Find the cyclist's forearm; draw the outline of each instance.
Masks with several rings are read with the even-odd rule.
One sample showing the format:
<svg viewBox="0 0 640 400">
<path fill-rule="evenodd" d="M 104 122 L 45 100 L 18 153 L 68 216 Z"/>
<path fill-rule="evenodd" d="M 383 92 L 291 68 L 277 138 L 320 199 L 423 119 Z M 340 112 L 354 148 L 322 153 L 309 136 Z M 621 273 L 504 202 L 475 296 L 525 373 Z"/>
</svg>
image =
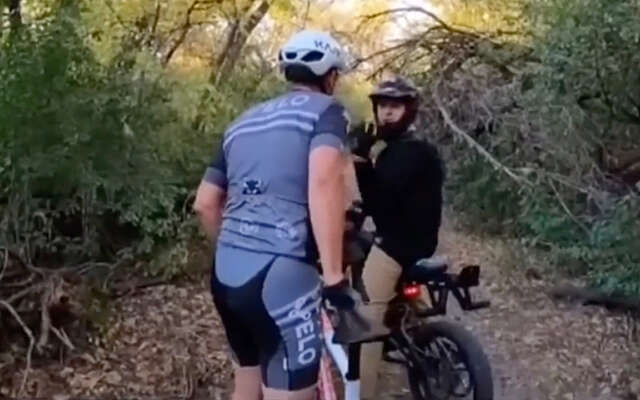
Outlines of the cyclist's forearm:
<svg viewBox="0 0 640 400">
<path fill-rule="evenodd" d="M 210 239 L 215 242 L 218 236 L 220 229 L 222 217 L 222 210 L 221 208 L 217 210 L 213 209 L 202 209 L 197 212 L 200 223 L 202 228 Z"/>
<path fill-rule="evenodd" d="M 343 279 L 342 266 L 342 253 L 344 225 L 344 214 L 345 186 L 343 174 L 335 174 L 335 176 L 312 180 L 309 187 L 309 202 L 311 222 L 320 257 L 324 277 L 327 284 L 333 284 Z"/>
<path fill-rule="evenodd" d="M 226 201 L 226 194 L 224 190 L 216 185 L 203 181 L 199 187 L 197 193 L 193 208 L 197 215 L 203 229 L 211 240 L 215 242 L 217 238 L 221 225 L 223 209 Z"/>
</svg>

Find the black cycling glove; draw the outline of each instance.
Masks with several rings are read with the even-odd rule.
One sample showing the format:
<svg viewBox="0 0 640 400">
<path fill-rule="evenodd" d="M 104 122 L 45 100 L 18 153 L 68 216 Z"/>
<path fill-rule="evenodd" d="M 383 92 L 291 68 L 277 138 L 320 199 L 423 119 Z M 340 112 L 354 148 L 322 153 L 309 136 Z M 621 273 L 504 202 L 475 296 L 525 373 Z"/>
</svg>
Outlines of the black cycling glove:
<svg viewBox="0 0 640 400">
<path fill-rule="evenodd" d="M 352 288 L 348 280 L 346 278 L 337 283 L 323 288 L 323 296 L 334 308 L 345 310 L 354 309 L 356 305 L 362 302 L 360 294 Z"/>
<path fill-rule="evenodd" d="M 368 159 L 370 150 L 373 145 L 376 141 L 376 138 L 373 133 L 373 125 L 369 125 L 361 124 L 354 128 L 348 135 L 349 145 L 352 153 L 363 158 Z"/>
</svg>

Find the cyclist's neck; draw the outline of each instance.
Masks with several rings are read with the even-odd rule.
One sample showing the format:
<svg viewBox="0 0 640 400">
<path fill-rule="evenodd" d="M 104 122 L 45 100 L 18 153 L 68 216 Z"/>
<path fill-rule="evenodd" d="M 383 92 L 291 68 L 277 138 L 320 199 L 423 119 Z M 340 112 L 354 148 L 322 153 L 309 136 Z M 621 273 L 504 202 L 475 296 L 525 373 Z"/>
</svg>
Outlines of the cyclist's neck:
<svg viewBox="0 0 640 400">
<path fill-rule="evenodd" d="M 295 85 L 292 85 L 290 90 L 293 91 L 307 91 L 323 93 L 323 91 L 318 87 L 310 85 L 297 84 L 293 84 Z"/>
</svg>

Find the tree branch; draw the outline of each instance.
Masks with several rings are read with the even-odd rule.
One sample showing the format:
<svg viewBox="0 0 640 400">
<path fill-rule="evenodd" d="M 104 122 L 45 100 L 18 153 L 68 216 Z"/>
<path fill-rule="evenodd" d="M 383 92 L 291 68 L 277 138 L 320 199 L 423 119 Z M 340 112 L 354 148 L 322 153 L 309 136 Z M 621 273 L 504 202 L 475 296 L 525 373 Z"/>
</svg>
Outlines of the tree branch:
<svg viewBox="0 0 640 400">
<path fill-rule="evenodd" d="M 591 237 L 591 233 L 587 227 L 587 226 L 582 223 L 570 210 L 562 198 L 559 192 L 553 183 L 552 179 L 548 179 L 548 182 L 554 193 L 558 201 L 565 212 L 569 217 L 575 223 L 586 233 L 587 237 Z"/>
<path fill-rule="evenodd" d="M 478 143 L 469 135 L 463 130 L 455 124 L 450 115 L 443 105 L 437 90 L 443 78 L 440 78 L 438 82 L 434 85 L 433 98 L 446 124 L 456 133 L 465 140 L 468 144 L 482 155 L 488 162 L 494 166 L 494 168 L 503 172 L 519 184 L 524 184 L 528 186 L 532 186 L 532 183 L 525 178 L 516 174 L 509 168 L 502 164 L 496 159 L 483 147 Z"/>
<path fill-rule="evenodd" d="M 271 6 L 271 2 L 267 0 L 260 0 L 258 3 L 250 4 L 242 10 L 242 14 L 235 21 L 230 31 L 223 51 L 217 61 L 216 68 L 212 70 L 209 80 L 216 86 L 220 83 L 220 77 L 227 76 L 232 72 L 239 57 L 249 37 L 256 27 L 264 17 Z"/>
<path fill-rule="evenodd" d="M 156 33 L 159 21 L 161 8 L 161 4 L 160 0 L 156 0 L 156 5 L 154 17 L 151 27 L 147 41 L 149 43 L 152 41 Z"/>
<path fill-rule="evenodd" d="M 111 0 L 104 0 L 104 2 L 108 9 L 109 9 L 116 19 L 116 20 L 123 28 L 128 29 L 127 26 L 122 19 L 115 9 L 113 7 Z"/>
<path fill-rule="evenodd" d="M 307 0 L 306 3 L 306 7 L 303 21 L 302 25 L 302 29 L 304 29 L 308 20 L 310 10 L 311 0 Z"/>
<path fill-rule="evenodd" d="M 199 0 L 194 0 L 187 10 L 185 16 L 185 20 L 183 24 L 180 29 L 179 28 L 180 33 L 178 37 L 172 44 L 167 52 L 163 57 L 161 61 L 161 66 L 166 66 L 170 61 L 173 56 L 177 50 L 184 42 L 188 33 L 191 28 L 191 16 L 196 7 L 199 3 Z"/>
<path fill-rule="evenodd" d="M 16 293 L 7 299 L 6 300 L 7 304 L 12 304 L 25 297 L 30 294 L 35 293 L 41 289 L 43 285 L 41 283 L 39 284 L 31 285 Z M 28 279 L 27 283 L 33 280 L 34 279 Z"/>
<path fill-rule="evenodd" d="M 1 281 L 6 270 L 8 265 L 8 249 L 5 248 L 4 255 L 4 259 L 2 268 L 0 271 L 0 281 Z"/>
<path fill-rule="evenodd" d="M 15 34 L 22 25 L 21 4 L 20 0 L 9 0 L 8 4 L 9 12 L 10 28 L 11 34 Z"/>
<path fill-rule="evenodd" d="M 406 7 L 390 9 L 380 12 L 364 16 L 362 17 L 366 20 L 369 20 L 392 14 L 403 13 L 415 12 L 420 13 L 426 15 L 435 21 L 439 25 L 446 30 L 450 32 L 455 33 L 471 36 L 478 38 L 483 37 L 478 34 L 453 27 L 447 23 L 435 14 L 421 7 L 413 6 L 411 7 Z"/>
<path fill-rule="evenodd" d="M 356 59 L 350 68 L 351 69 L 355 69 L 361 64 L 380 56 L 403 48 L 408 46 L 412 44 L 416 44 L 418 40 L 414 39 L 410 39 L 405 41 L 404 41 L 399 44 L 377 51 L 367 56 Z"/>
<path fill-rule="evenodd" d="M 0 300 L 0 305 L 7 309 L 13 317 L 20 325 L 27 336 L 29 340 L 29 345 L 27 353 L 26 361 L 26 365 L 22 381 L 19 392 L 19 396 L 23 394 L 26 384 L 31 368 L 31 360 L 34 346 L 35 342 L 34 337 L 32 331 L 28 328 L 24 322 L 13 307 L 5 301 Z"/>
<path fill-rule="evenodd" d="M 57 329 L 56 327 L 52 326 L 50 328 L 51 330 L 56 336 L 69 350 L 73 351 L 75 348 L 68 336 L 64 330 L 65 329 Z"/>
</svg>

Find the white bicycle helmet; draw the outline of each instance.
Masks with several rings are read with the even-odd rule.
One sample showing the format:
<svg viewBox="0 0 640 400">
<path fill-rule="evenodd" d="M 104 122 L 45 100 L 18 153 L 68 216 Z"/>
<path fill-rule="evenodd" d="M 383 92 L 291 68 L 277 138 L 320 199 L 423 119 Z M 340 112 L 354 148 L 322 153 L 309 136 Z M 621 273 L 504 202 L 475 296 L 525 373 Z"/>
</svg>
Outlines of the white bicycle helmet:
<svg viewBox="0 0 640 400">
<path fill-rule="evenodd" d="M 336 68 L 340 71 L 346 70 L 346 65 L 341 47 L 337 41 L 327 33 L 310 30 L 304 30 L 295 34 L 284 44 L 279 52 L 278 59 L 281 70 L 283 70 L 290 65 L 300 65 L 308 67 L 316 76 L 321 76 L 325 74 L 332 68 Z"/>
</svg>

